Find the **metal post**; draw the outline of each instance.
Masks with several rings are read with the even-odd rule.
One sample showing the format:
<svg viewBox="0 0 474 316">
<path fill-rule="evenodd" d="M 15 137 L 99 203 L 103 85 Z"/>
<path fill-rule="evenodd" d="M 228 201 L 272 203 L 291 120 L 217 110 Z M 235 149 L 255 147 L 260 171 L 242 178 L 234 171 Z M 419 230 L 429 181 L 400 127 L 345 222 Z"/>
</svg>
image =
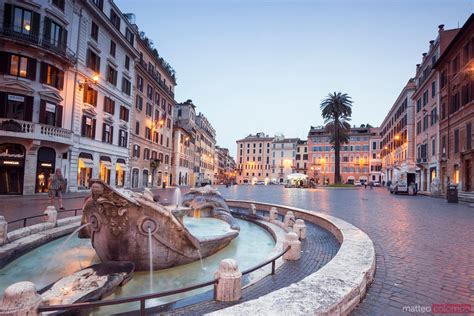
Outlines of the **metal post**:
<svg viewBox="0 0 474 316">
<path fill-rule="evenodd" d="M 270 274 L 275 275 L 275 260 L 273 260 L 272 263 L 272 273 Z"/>
<path fill-rule="evenodd" d="M 27 219 L 28 218 L 24 218 L 23 221 L 23 227 L 26 227 Z"/>
<path fill-rule="evenodd" d="M 140 302 L 140 314 L 141 316 L 145 316 L 145 299 L 141 299 Z"/>
</svg>

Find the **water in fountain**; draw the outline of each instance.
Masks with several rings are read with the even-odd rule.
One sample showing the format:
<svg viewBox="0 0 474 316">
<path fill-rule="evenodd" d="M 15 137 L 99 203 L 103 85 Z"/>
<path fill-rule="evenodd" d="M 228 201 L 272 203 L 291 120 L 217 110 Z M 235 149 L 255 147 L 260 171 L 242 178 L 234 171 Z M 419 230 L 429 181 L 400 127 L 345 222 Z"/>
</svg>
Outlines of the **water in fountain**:
<svg viewBox="0 0 474 316">
<path fill-rule="evenodd" d="M 201 268 L 204 272 L 206 269 L 204 265 L 201 253 L 199 249 L 198 248 L 199 259 L 200 257 Z"/>
<path fill-rule="evenodd" d="M 91 225 L 91 223 L 87 223 L 80 226 L 73 231 L 57 248 L 54 252 L 53 251 L 52 258 L 53 258 L 58 254 L 62 253 L 62 252 L 65 248 L 65 247 L 73 236 L 77 234 L 81 229 Z M 48 265 L 43 271 L 39 278 L 40 281 L 43 281 L 45 275 L 49 273 L 49 271 L 52 267 L 52 265 Z M 79 264 L 79 265 L 82 269 L 82 265 L 79 258 L 78 253 L 77 255 L 76 253 Z M 51 260 L 52 263 L 55 260 Z"/>
<path fill-rule="evenodd" d="M 174 197 L 173 202 L 175 206 L 176 204 L 176 209 L 178 209 L 181 204 L 182 200 L 182 196 L 181 191 L 179 187 L 176 187 L 174 191 Z"/>
<path fill-rule="evenodd" d="M 148 228 L 148 242 L 149 260 L 149 270 L 150 276 L 149 274 L 150 282 L 150 293 L 153 293 L 153 262 L 152 243 L 152 237 L 151 228 Z"/>
</svg>

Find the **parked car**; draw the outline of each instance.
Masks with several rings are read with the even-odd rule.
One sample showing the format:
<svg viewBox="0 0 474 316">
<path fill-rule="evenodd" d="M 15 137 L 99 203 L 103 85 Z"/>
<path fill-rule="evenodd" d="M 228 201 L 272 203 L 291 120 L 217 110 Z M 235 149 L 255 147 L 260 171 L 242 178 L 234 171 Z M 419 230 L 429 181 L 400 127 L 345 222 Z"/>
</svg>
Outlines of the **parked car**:
<svg viewBox="0 0 474 316">
<path fill-rule="evenodd" d="M 405 181 L 396 181 L 396 182 L 391 184 L 390 188 L 390 192 L 391 194 L 408 193 L 408 186 Z"/>
<path fill-rule="evenodd" d="M 254 184 L 257 185 L 265 185 L 265 181 L 258 181 Z"/>
<path fill-rule="evenodd" d="M 374 181 L 373 184 L 374 187 L 380 187 L 381 185 L 381 183 L 377 181 Z"/>
<path fill-rule="evenodd" d="M 355 181 L 354 184 L 354 186 L 362 186 L 362 183 L 359 181 Z"/>
</svg>

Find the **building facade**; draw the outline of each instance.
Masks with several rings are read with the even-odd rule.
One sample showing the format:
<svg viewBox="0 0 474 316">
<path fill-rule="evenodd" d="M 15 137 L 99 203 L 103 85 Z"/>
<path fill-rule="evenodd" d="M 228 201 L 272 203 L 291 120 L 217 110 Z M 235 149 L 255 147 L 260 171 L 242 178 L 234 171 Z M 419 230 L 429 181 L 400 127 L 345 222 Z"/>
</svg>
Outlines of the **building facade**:
<svg viewBox="0 0 474 316">
<path fill-rule="evenodd" d="M 98 178 L 115 187 L 127 187 L 129 176 L 128 168 L 129 162 L 129 145 L 130 115 L 133 104 L 133 85 L 135 73 L 135 66 L 134 62 L 138 55 L 135 45 L 136 29 L 121 12 L 114 2 L 110 1 L 86 1 L 76 3 L 78 26 L 75 30 L 73 39 L 79 43 L 77 49 L 77 63 L 74 69 L 76 86 L 71 89 L 74 95 L 73 118 L 74 145 L 71 152 L 70 169 L 69 175 L 72 180 L 75 175 L 76 180 L 70 184 L 69 190 L 75 191 L 89 188 L 89 179 Z"/>
<path fill-rule="evenodd" d="M 194 178 L 195 156 L 195 132 L 188 130 L 183 126 L 175 124 L 173 128 L 173 145 L 172 168 L 172 177 L 173 181 L 172 185 L 179 186 L 185 186 L 194 185 Z"/>
<path fill-rule="evenodd" d="M 439 90 L 440 118 L 439 122 L 440 144 L 440 181 L 444 192 L 448 184 L 455 184 L 460 191 L 473 192 L 474 166 L 474 152 L 472 146 L 472 127 L 474 115 L 474 14 L 467 21 L 452 40 L 433 67 L 439 72 Z"/>
<path fill-rule="evenodd" d="M 439 75 L 433 66 L 449 44 L 459 29 L 449 30 L 444 30 L 444 26 L 440 24 L 436 40 L 431 40 L 428 52 L 424 53 L 421 63 L 417 64 L 415 80 L 416 88 L 412 97 L 415 104 L 415 132 L 416 172 L 416 181 L 419 190 L 430 192 L 433 180 L 438 177 L 439 169 L 439 124 L 438 120 L 439 112 Z"/>
<path fill-rule="evenodd" d="M 215 163 L 214 159 L 215 155 L 216 137 L 216 132 L 206 117 L 200 112 L 196 117 L 196 144 L 197 164 L 195 169 L 196 177 L 196 186 L 201 186 L 215 183 L 214 173 Z"/>
<path fill-rule="evenodd" d="M 369 180 L 370 162 L 371 158 L 370 154 L 371 136 L 372 138 L 371 127 L 352 127 L 349 133 L 349 143 L 341 145 L 340 165 L 341 177 L 343 183 L 353 183 L 356 181 L 364 182 Z M 324 127 L 311 127 L 308 136 L 308 157 L 310 170 L 309 175 L 317 184 L 327 184 L 334 183 L 335 179 L 335 156 L 334 149 L 330 141 L 330 135 Z"/>
<path fill-rule="evenodd" d="M 76 38 L 71 31 L 76 21 L 71 2 L 44 1 L 32 2 L 0 1 L 2 11 L 0 23 L 3 27 L 0 37 L 0 188 L 0 194 L 30 194 L 48 192 L 48 178 L 59 167 L 70 183 L 76 183 L 75 173 L 69 176 L 69 162 L 74 142 L 74 92 L 66 87 L 75 85 L 76 74 L 71 69 L 76 61 Z"/>
<path fill-rule="evenodd" d="M 382 184 L 384 181 L 382 170 L 382 159 L 381 155 L 382 149 L 380 133 L 380 128 L 370 128 L 370 151 L 369 158 L 370 156 L 369 165 L 369 172 L 370 170 L 369 178 L 369 182 L 378 183 Z"/>
<path fill-rule="evenodd" d="M 216 146 L 215 155 L 215 178 L 217 184 L 228 184 L 234 182 L 235 175 L 234 171 L 235 163 L 233 159 L 230 155 L 228 148 L 223 148 L 219 146 Z"/>
<path fill-rule="evenodd" d="M 403 89 L 382 123 L 380 127 L 380 133 L 382 149 L 381 153 L 382 163 L 383 181 L 388 182 L 394 182 L 400 180 L 407 180 L 408 184 L 415 183 L 415 139 L 414 118 L 415 114 L 412 96 L 415 90 L 415 84 L 414 79 L 410 79 Z"/>
<path fill-rule="evenodd" d="M 237 145 L 236 170 L 236 180 L 237 184 L 254 184 L 260 181 L 262 181 L 268 184 L 270 182 L 271 172 L 271 161 L 272 157 L 271 150 L 274 137 L 270 137 L 264 133 L 260 132 L 255 135 L 251 135 L 251 134 L 244 138 L 236 141 Z"/>
<path fill-rule="evenodd" d="M 300 139 L 296 138 L 284 138 L 284 136 L 276 136 L 273 140 L 272 144 L 271 175 L 271 181 L 274 183 L 278 183 L 283 184 L 286 180 L 288 175 L 292 174 L 296 172 L 296 157 L 297 145 Z"/>
<path fill-rule="evenodd" d="M 297 144 L 296 156 L 295 157 L 296 165 L 295 172 L 297 173 L 304 174 L 308 174 L 309 176 L 308 167 L 308 145 L 307 140 L 299 140 Z"/>
<path fill-rule="evenodd" d="M 141 32 L 136 42 L 139 58 L 135 68 L 136 74 L 134 89 L 134 105 L 132 113 L 130 160 L 131 188 L 159 187 L 173 184 L 171 161 L 173 146 L 173 111 L 175 106 L 174 93 L 175 81 L 174 70 L 160 57 L 148 38 Z"/>
</svg>

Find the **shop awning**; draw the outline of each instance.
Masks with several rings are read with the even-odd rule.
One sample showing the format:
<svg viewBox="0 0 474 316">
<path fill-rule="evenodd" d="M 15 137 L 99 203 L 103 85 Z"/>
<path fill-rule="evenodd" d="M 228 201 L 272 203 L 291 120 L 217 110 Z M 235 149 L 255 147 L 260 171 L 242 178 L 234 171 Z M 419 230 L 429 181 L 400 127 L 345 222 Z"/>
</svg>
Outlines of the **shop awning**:
<svg viewBox="0 0 474 316">
<path fill-rule="evenodd" d="M 101 160 L 100 163 L 104 165 L 107 169 L 111 169 L 112 167 L 112 163 L 108 161 Z"/>
<path fill-rule="evenodd" d="M 116 163 L 116 167 L 120 167 L 118 168 L 125 170 L 127 166 L 126 165 L 126 164 L 118 162 Z"/>
<path fill-rule="evenodd" d="M 287 175 L 287 179 L 290 180 L 302 180 L 308 178 L 308 175 L 298 173 L 295 173 Z"/>
<path fill-rule="evenodd" d="M 79 158 L 79 160 L 83 163 L 85 167 L 89 168 L 93 168 L 94 167 L 94 163 L 92 159 L 86 158 Z"/>
</svg>

